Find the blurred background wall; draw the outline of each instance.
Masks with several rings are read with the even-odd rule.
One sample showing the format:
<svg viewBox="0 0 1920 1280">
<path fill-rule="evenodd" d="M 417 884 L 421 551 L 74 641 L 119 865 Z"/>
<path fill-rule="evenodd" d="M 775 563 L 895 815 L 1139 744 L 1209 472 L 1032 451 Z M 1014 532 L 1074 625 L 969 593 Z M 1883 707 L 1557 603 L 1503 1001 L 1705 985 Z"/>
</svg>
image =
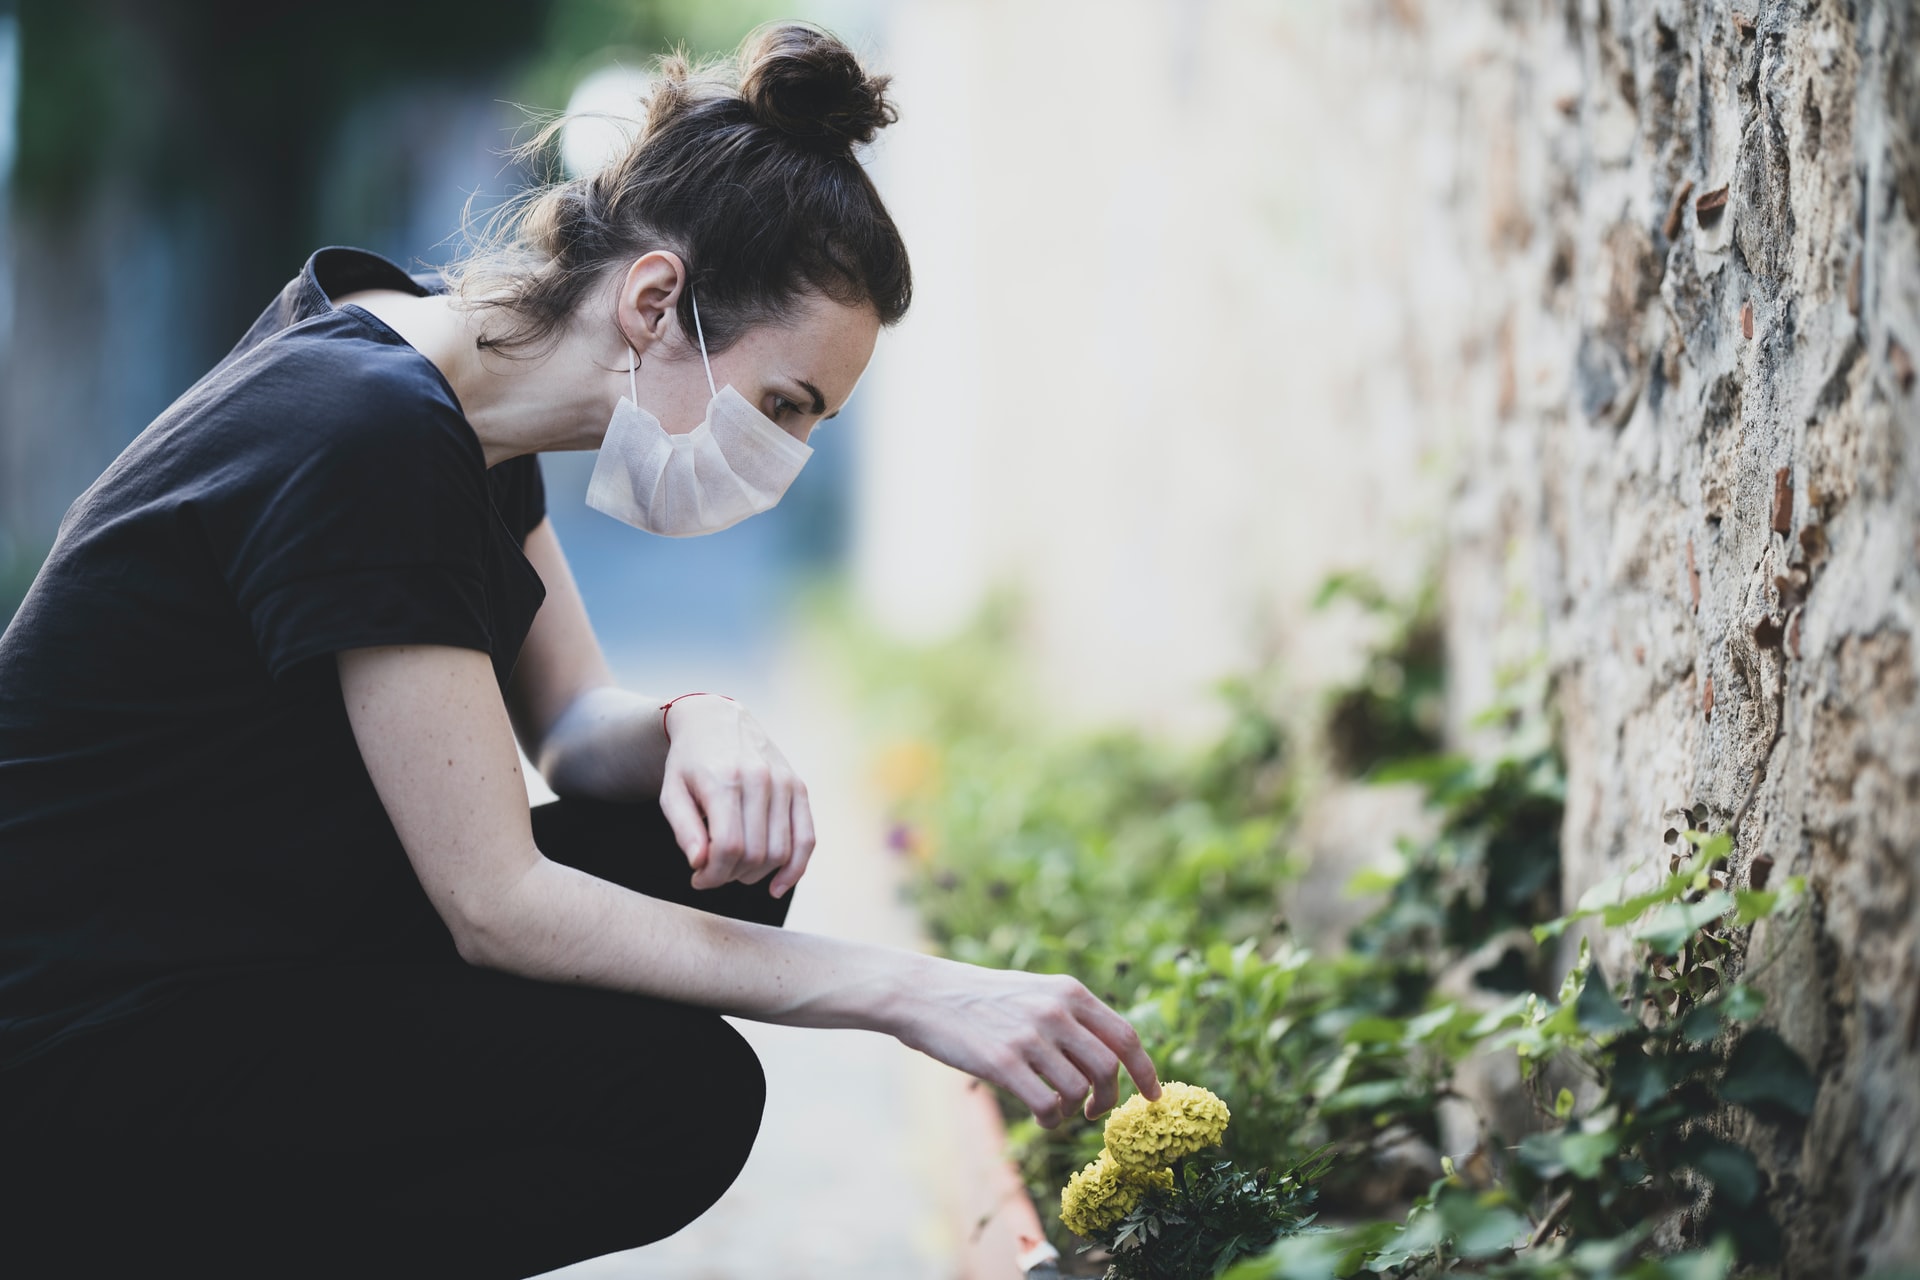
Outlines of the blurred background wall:
<svg viewBox="0 0 1920 1280">
<path fill-rule="evenodd" d="M 911 95 L 905 120 L 884 139 L 878 165 L 914 250 L 920 300 L 870 378 L 875 430 L 863 456 L 857 581 L 866 607 L 904 632 L 943 630 L 1003 583 L 1020 587 L 1049 691 L 1064 713 L 1092 720 L 1120 716 L 1187 731 L 1212 720 L 1207 681 L 1284 654 L 1303 686 L 1351 671 L 1351 633 L 1309 623 L 1307 603 L 1331 567 L 1371 568 L 1402 593 L 1427 571 L 1450 480 L 1446 462 L 1481 391 L 1460 350 L 1480 326 L 1475 283 L 1452 245 L 1446 209 L 1461 178 L 1451 98 L 1407 73 L 1425 53 L 1393 6 L 1205 0 L 1059 0 L 1046 4 L 911 0 L 890 9 L 888 57 Z"/>
<path fill-rule="evenodd" d="M 538 113 L 563 110 L 584 80 L 612 66 L 639 72 L 652 56 L 678 43 L 699 54 L 730 50 L 753 24 L 788 11 L 751 0 L 500 0 L 263 4 L 248 0 L 0 0 L 0 306 L 0 619 L 12 615 L 72 500 L 150 420 L 224 353 L 316 247 L 344 242 L 377 251 L 417 272 L 448 262 L 463 245 L 459 230 L 535 175 L 505 157 Z M 546 456 L 555 519 L 616 662 L 674 668 L 690 681 L 751 659 L 774 644 L 782 606 L 797 580 L 835 562 L 844 549 L 857 406 L 824 434 L 803 483 L 770 515 L 694 543 L 643 538 L 581 505 L 593 454 Z M 812 6 L 810 11 L 872 45 L 869 5 Z"/>
</svg>

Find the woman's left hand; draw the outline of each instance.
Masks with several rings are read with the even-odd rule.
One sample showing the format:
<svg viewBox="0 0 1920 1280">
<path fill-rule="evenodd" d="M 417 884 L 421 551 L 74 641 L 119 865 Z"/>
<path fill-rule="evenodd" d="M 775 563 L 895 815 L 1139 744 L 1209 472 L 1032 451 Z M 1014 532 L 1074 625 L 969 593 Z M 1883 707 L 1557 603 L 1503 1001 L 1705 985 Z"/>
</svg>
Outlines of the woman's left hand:
<svg viewBox="0 0 1920 1280">
<path fill-rule="evenodd" d="M 675 700 L 666 714 L 669 745 L 660 799 L 661 809 L 695 872 L 691 886 L 703 890 L 733 881 L 751 884 L 773 875 L 769 890 L 778 899 L 803 876 L 816 842 L 806 788 L 753 716 L 736 702 L 714 695 L 692 695 Z"/>
</svg>

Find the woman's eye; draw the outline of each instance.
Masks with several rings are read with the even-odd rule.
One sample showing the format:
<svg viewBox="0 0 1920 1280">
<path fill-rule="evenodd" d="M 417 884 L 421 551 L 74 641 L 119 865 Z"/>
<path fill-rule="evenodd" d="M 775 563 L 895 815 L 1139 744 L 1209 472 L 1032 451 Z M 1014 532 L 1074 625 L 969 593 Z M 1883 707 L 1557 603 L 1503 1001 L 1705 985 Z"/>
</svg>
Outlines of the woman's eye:
<svg viewBox="0 0 1920 1280">
<path fill-rule="evenodd" d="M 775 396 L 773 400 L 773 411 L 770 416 L 776 419 L 791 411 L 796 413 L 800 410 L 798 405 L 782 397 Z"/>
</svg>

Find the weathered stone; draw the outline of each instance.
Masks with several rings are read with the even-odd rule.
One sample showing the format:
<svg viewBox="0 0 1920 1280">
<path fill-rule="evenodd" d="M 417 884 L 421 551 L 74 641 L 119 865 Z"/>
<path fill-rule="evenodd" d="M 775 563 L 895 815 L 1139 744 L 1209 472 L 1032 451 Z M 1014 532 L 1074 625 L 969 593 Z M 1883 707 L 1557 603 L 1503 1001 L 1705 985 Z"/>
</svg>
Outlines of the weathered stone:
<svg viewBox="0 0 1920 1280">
<path fill-rule="evenodd" d="M 1533 180 L 1515 193 L 1552 259 L 1454 237 L 1484 278 L 1513 280 L 1507 324 L 1563 351 L 1564 376 L 1505 424 L 1481 428 L 1464 467 L 1459 509 L 1513 511 L 1506 542 L 1456 537 L 1448 568 L 1452 582 L 1509 574 L 1516 554 L 1529 563 L 1569 766 L 1565 894 L 1624 870 L 1635 889 L 1668 872 L 1678 809 L 1737 836 L 1729 883 L 1760 885 L 1805 875 L 1813 892 L 1797 912 L 1754 928 L 1737 963 L 1769 997 L 1767 1016 L 1822 1081 L 1815 1115 L 1791 1131 L 1724 1121 L 1761 1154 L 1788 1234 L 1783 1276 L 1825 1280 L 1920 1256 L 1920 676 L 1913 633 L 1920 596 L 1920 414 L 1907 335 L 1920 332 L 1920 28 L 1913 5 L 1889 1 L 1682 5 L 1661 0 L 1587 0 L 1546 15 L 1509 10 L 1474 74 L 1513 76 L 1534 132 L 1518 136 L 1518 165 Z M 1468 596 L 1450 611 L 1449 647 L 1462 685 L 1482 688 L 1503 618 Z M 1524 105 L 1529 67 L 1575 57 L 1584 83 L 1570 115 Z M 1650 276 L 1638 275 L 1628 226 L 1649 228 Z M 1630 961 L 1616 937 L 1599 954 L 1616 973 Z M 1643 395 L 1631 397 L 1637 367 L 1655 366 Z"/>
</svg>

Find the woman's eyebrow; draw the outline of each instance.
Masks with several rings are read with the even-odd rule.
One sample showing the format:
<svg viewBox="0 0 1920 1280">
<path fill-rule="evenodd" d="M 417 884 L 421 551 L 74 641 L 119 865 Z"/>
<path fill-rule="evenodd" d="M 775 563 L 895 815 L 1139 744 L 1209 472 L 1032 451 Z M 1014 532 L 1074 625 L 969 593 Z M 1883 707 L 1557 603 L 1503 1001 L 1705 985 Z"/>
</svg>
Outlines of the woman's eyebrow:
<svg viewBox="0 0 1920 1280">
<path fill-rule="evenodd" d="M 795 382 L 811 397 L 810 414 L 818 415 L 824 412 L 825 406 L 824 398 L 818 388 L 810 382 L 796 377 Z"/>
</svg>

